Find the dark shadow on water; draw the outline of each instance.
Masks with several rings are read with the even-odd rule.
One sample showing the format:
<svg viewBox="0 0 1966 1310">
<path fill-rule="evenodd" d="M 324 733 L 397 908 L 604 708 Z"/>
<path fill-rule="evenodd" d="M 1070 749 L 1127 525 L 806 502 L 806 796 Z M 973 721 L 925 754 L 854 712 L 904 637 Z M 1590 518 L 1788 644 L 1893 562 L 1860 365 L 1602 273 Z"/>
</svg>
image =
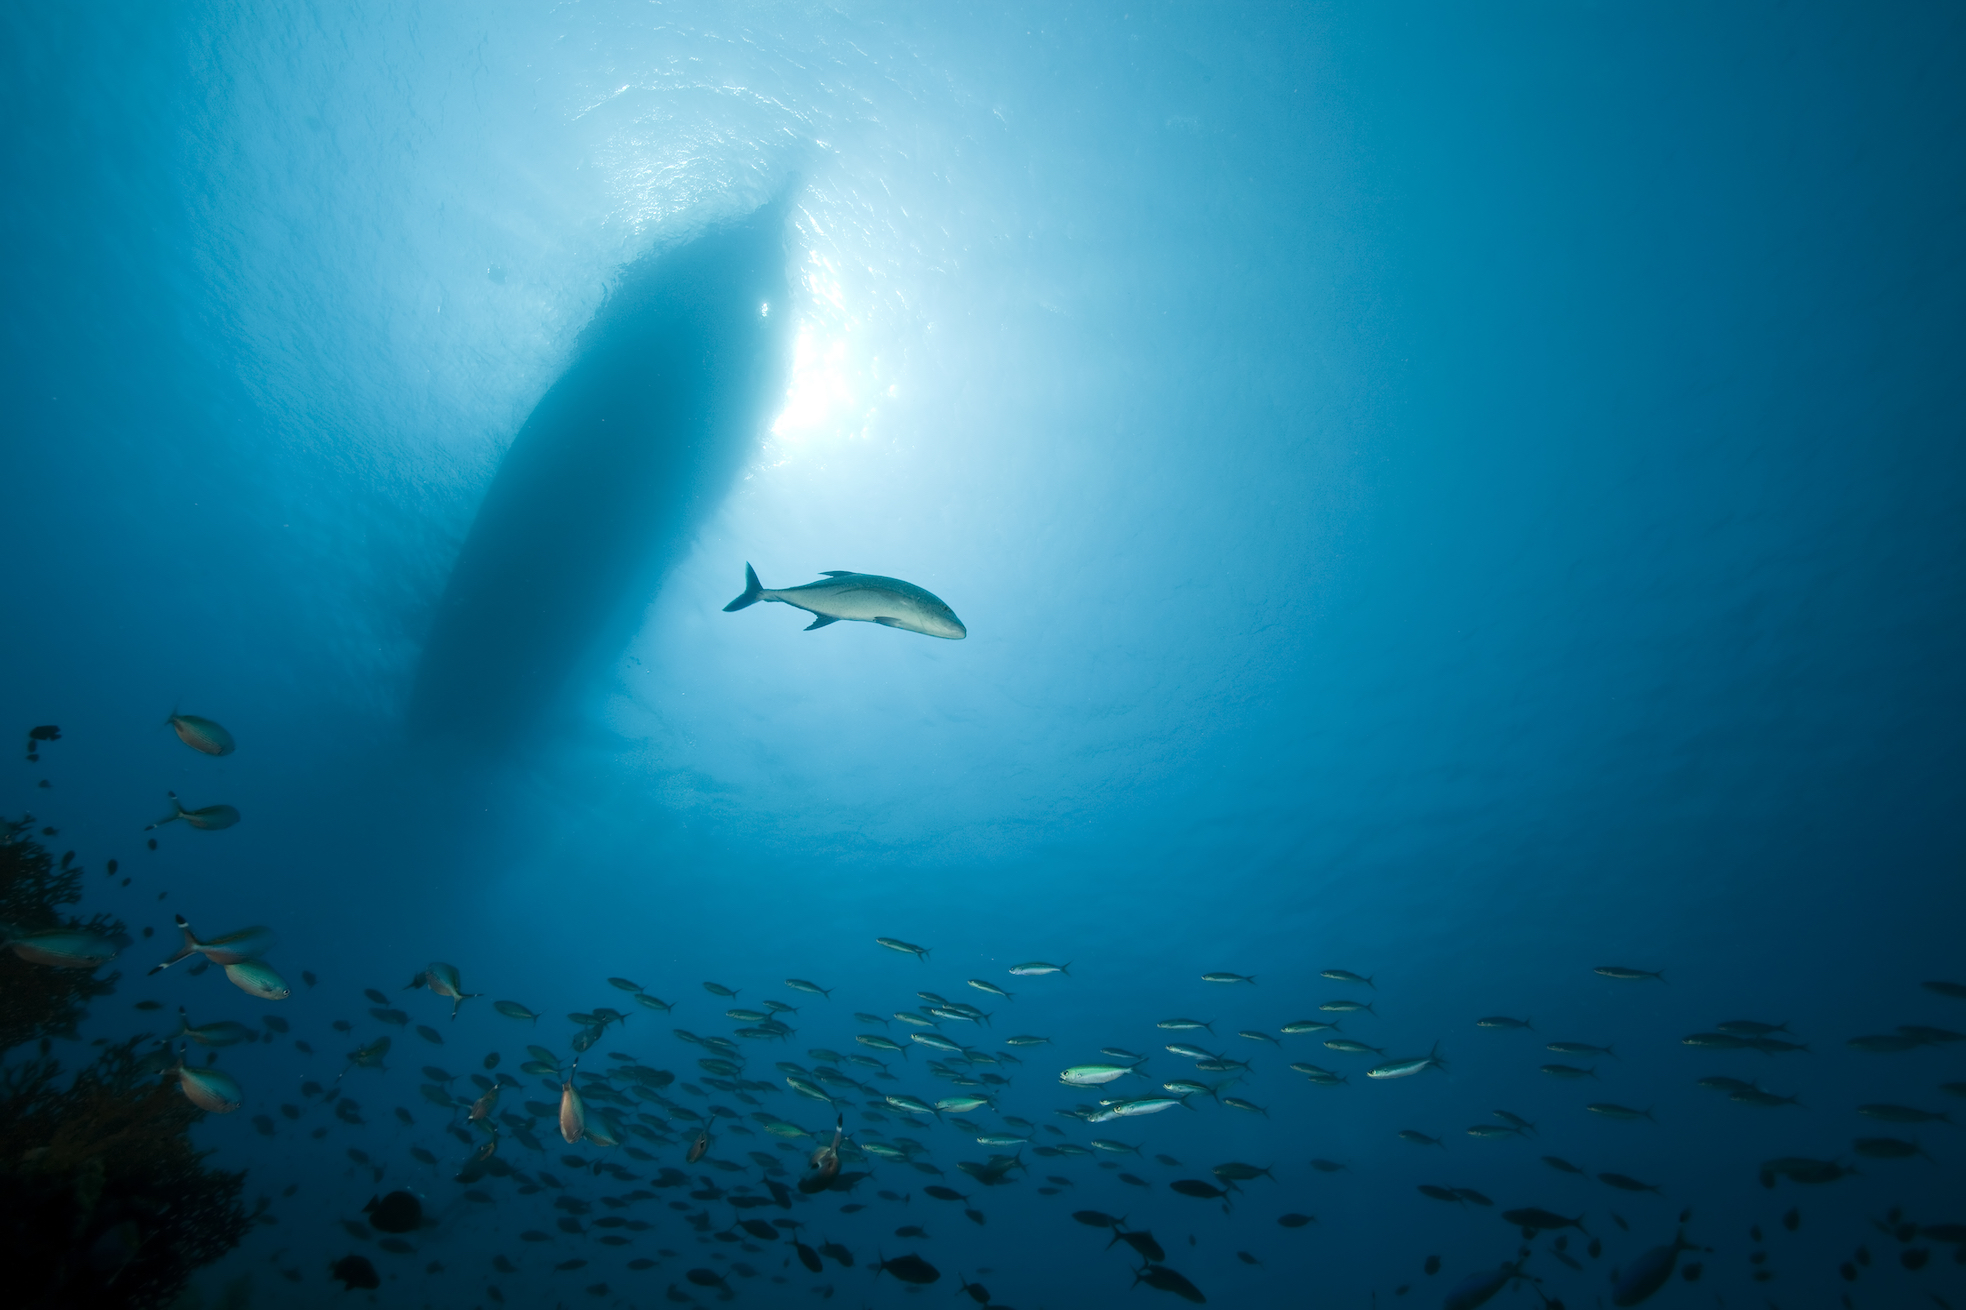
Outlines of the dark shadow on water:
<svg viewBox="0 0 1966 1310">
<path fill-rule="evenodd" d="M 783 392 L 789 322 L 783 229 L 790 191 L 746 218 L 709 227 L 692 239 L 630 265 L 580 338 L 574 360 L 532 411 L 495 476 L 452 572 L 421 661 L 410 709 L 412 734 L 489 754 L 538 732 L 587 675 L 617 655 L 661 579 L 725 495 Z"/>
</svg>

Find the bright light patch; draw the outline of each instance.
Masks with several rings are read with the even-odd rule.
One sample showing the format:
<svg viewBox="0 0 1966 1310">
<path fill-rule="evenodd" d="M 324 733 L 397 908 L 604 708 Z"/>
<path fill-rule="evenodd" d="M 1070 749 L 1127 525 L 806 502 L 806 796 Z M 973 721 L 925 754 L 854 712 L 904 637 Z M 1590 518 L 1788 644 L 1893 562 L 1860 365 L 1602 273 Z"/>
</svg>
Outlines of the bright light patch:
<svg viewBox="0 0 1966 1310">
<path fill-rule="evenodd" d="M 795 323 L 790 373 L 783 408 L 774 421 L 760 467 L 779 467 L 802 456 L 820 456 L 839 444 L 867 438 L 881 406 L 894 395 L 893 379 L 888 375 L 876 345 L 878 337 L 866 317 L 878 302 L 850 292 L 833 260 L 821 250 L 807 250 L 798 301 L 791 312 Z"/>
<path fill-rule="evenodd" d="M 786 405 L 771 428 L 775 437 L 796 444 L 829 434 L 852 409 L 854 399 L 848 376 L 847 343 L 843 336 L 823 340 L 811 325 L 802 325 L 797 333 Z"/>
</svg>

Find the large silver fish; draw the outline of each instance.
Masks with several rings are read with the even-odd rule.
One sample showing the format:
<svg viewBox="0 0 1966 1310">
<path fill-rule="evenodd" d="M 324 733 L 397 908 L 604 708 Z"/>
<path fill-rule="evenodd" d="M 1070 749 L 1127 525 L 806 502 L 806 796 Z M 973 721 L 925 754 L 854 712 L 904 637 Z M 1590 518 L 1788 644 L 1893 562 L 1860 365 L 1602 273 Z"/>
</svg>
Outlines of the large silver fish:
<svg viewBox="0 0 1966 1310">
<path fill-rule="evenodd" d="M 823 571 L 825 580 L 782 590 L 764 590 L 752 566 L 746 563 L 746 591 L 724 607 L 725 613 L 740 610 L 761 601 L 783 602 L 816 615 L 807 632 L 843 620 L 869 622 L 957 641 L 966 637 L 966 628 L 946 603 L 925 589 L 895 578 L 844 571 Z"/>
</svg>

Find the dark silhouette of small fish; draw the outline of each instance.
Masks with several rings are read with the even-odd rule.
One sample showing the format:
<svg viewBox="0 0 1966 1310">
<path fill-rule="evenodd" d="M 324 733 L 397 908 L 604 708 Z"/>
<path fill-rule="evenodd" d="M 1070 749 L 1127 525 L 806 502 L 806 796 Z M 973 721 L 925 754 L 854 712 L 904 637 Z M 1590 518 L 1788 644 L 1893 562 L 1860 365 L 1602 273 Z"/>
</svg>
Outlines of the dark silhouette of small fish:
<svg viewBox="0 0 1966 1310">
<path fill-rule="evenodd" d="M 1609 965 L 1594 968 L 1593 972 L 1608 978 L 1630 981 L 1655 980 L 1665 982 L 1662 971 L 1649 971 L 1623 966 Z"/>
<path fill-rule="evenodd" d="M 1526 1207 L 1502 1213 L 1501 1217 L 1507 1223 L 1526 1230 L 1541 1231 L 1574 1228 L 1584 1231 L 1581 1215 L 1573 1220 L 1536 1207 Z"/>
<path fill-rule="evenodd" d="M 365 1289 L 370 1290 L 381 1288 L 381 1280 L 373 1264 L 365 1257 L 358 1255 L 349 1255 L 334 1263 L 330 1270 L 332 1278 L 343 1283 L 345 1290 Z"/>
<path fill-rule="evenodd" d="M 409 1191 L 398 1190 L 381 1197 L 373 1197 L 364 1209 L 372 1226 L 379 1231 L 395 1234 L 413 1232 L 422 1224 L 423 1212 L 419 1199 Z"/>
<path fill-rule="evenodd" d="M 877 1262 L 874 1267 L 877 1277 L 884 1272 L 903 1282 L 916 1286 L 932 1284 L 940 1278 L 940 1272 L 931 1264 L 918 1255 L 909 1254 L 890 1259 L 880 1258 L 877 1252 Z"/>
<path fill-rule="evenodd" d="M 1597 1175 L 1599 1181 L 1619 1189 L 1632 1192 L 1649 1192 L 1658 1193 L 1662 1190 L 1657 1185 L 1647 1184 L 1623 1174 L 1606 1172 Z"/>
<path fill-rule="evenodd" d="M 1146 1282 L 1151 1288 L 1172 1292 L 1191 1302 L 1204 1304 L 1207 1298 L 1191 1281 L 1177 1271 L 1159 1263 L 1149 1263 L 1136 1273 L 1135 1283 Z"/>
</svg>

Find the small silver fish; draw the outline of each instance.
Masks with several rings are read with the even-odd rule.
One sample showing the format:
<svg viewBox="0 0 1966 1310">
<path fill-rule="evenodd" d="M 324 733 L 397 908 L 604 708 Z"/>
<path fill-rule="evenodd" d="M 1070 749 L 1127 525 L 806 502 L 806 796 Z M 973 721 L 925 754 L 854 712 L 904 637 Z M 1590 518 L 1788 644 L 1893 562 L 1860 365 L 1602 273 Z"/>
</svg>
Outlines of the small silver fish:
<svg viewBox="0 0 1966 1310">
<path fill-rule="evenodd" d="M 876 943 L 886 948 L 901 953 L 912 954 L 926 963 L 930 952 L 928 948 L 921 947 L 897 938 L 885 937 L 876 937 Z"/>
<path fill-rule="evenodd" d="M 392 1045 L 391 1040 L 388 1036 L 382 1036 L 372 1043 L 360 1047 L 348 1055 L 349 1068 L 373 1069 L 386 1072 L 386 1067 L 383 1062 Z"/>
<path fill-rule="evenodd" d="M 181 820 L 191 827 L 203 830 L 219 830 L 231 827 L 240 821 L 241 815 L 235 807 L 223 804 L 213 805 L 194 810 L 187 810 L 180 804 L 175 792 L 168 792 L 168 796 L 173 812 L 164 818 L 145 826 L 144 831 L 151 831 L 168 823 Z"/>
<path fill-rule="evenodd" d="M 1222 971 L 1206 973 L 1201 976 L 1202 980 L 1213 983 L 1224 984 L 1247 983 L 1254 985 L 1257 979 L 1253 976 L 1245 976 L 1230 972 Z"/>
<path fill-rule="evenodd" d="M 183 939 L 181 950 L 149 971 L 155 974 L 194 954 L 202 954 L 213 963 L 224 966 L 258 958 L 271 948 L 273 941 L 272 929 L 262 926 L 249 927 L 206 941 L 199 940 L 190 925 L 181 914 L 174 919 Z"/>
<path fill-rule="evenodd" d="M 1650 1110 L 1639 1110 L 1613 1103 L 1590 1103 L 1586 1108 L 1590 1111 L 1605 1117 L 1625 1121 L 1633 1121 L 1644 1119 L 1656 1122 Z"/>
<path fill-rule="evenodd" d="M 559 1127 L 564 1140 L 568 1145 L 577 1144 L 587 1133 L 587 1114 L 584 1102 L 574 1083 L 574 1076 L 578 1067 L 578 1057 L 573 1063 L 562 1086 L 562 1095 L 559 1110 Z"/>
<path fill-rule="evenodd" d="M 234 1021 L 222 1021 L 200 1026 L 189 1025 L 187 1010 L 179 1006 L 180 1028 L 178 1032 L 170 1035 L 171 1041 L 186 1037 L 208 1047 L 223 1047 L 255 1039 L 255 1034 L 247 1025 Z"/>
<path fill-rule="evenodd" d="M 207 755 L 222 756 L 232 754 L 236 744 L 230 733 L 216 722 L 199 716 L 179 714 L 173 711 L 166 721 L 186 745 Z"/>
<path fill-rule="evenodd" d="M 291 988 L 279 974 L 263 961 L 250 959 L 224 965 L 226 977 L 242 990 L 262 999 L 276 1001 L 291 997 Z"/>
<path fill-rule="evenodd" d="M 834 1183 L 840 1171 L 840 1148 L 843 1138 L 843 1111 L 836 1117 L 836 1127 L 830 1143 L 819 1146 L 810 1156 L 807 1169 L 796 1184 L 800 1192 L 809 1195 L 828 1190 Z"/>
<path fill-rule="evenodd" d="M 461 976 L 455 966 L 441 962 L 433 962 L 414 977 L 406 989 L 415 989 L 425 987 L 439 996 L 453 1001 L 452 1019 L 456 1020 L 458 1009 L 463 1000 L 481 996 L 477 993 L 463 993 L 461 983 Z"/>
<path fill-rule="evenodd" d="M 174 1070 L 178 1077 L 182 1093 L 198 1108 L 215 1114 L 226 1114 L 238 1110 L 243 1102 L 243 1093 L 238 1083 L 227 1074 L 213 1067 L 188 1066 L 181 1055 Z"/>
<path fill-rule="evenodd" d="M 1025 977 L 1043 976 L 1055 973 L 1069 975 L 1070 961 L 1062 965 L 1053 964 L 1042 961 L 1030 961 L 1010 968 L 1009 972 L 1014 976 Z"/>
<path fill-rule="evenodd" d="M 1432 1068 L 1446 1069 L 1445 1061 L 1438 1056 L 1438 1041 L 1426 1057 L 1412 1057 L 1391 1061 L 1375 1066 L 1367 1071 L 1367 1077 L 1376 1080 L 1389 1080 L 1411 1076 Z"/>
<path fill-rule="evenodd" d="M 973 988 L 1008 1000 L 1014 998 L 1012 994 L 984 980 L 976 979 L 969 979 L 966 984 Z"/>
<path fill-rule="evenodd" d="M 115 958 L 127 940 L 121 942 L 106 936 L 77 929 L 54 929 L 31 932 L 5 927 L 2 945 L 29 963 L 61 968 L 93 969 Z"/>
</svg>

